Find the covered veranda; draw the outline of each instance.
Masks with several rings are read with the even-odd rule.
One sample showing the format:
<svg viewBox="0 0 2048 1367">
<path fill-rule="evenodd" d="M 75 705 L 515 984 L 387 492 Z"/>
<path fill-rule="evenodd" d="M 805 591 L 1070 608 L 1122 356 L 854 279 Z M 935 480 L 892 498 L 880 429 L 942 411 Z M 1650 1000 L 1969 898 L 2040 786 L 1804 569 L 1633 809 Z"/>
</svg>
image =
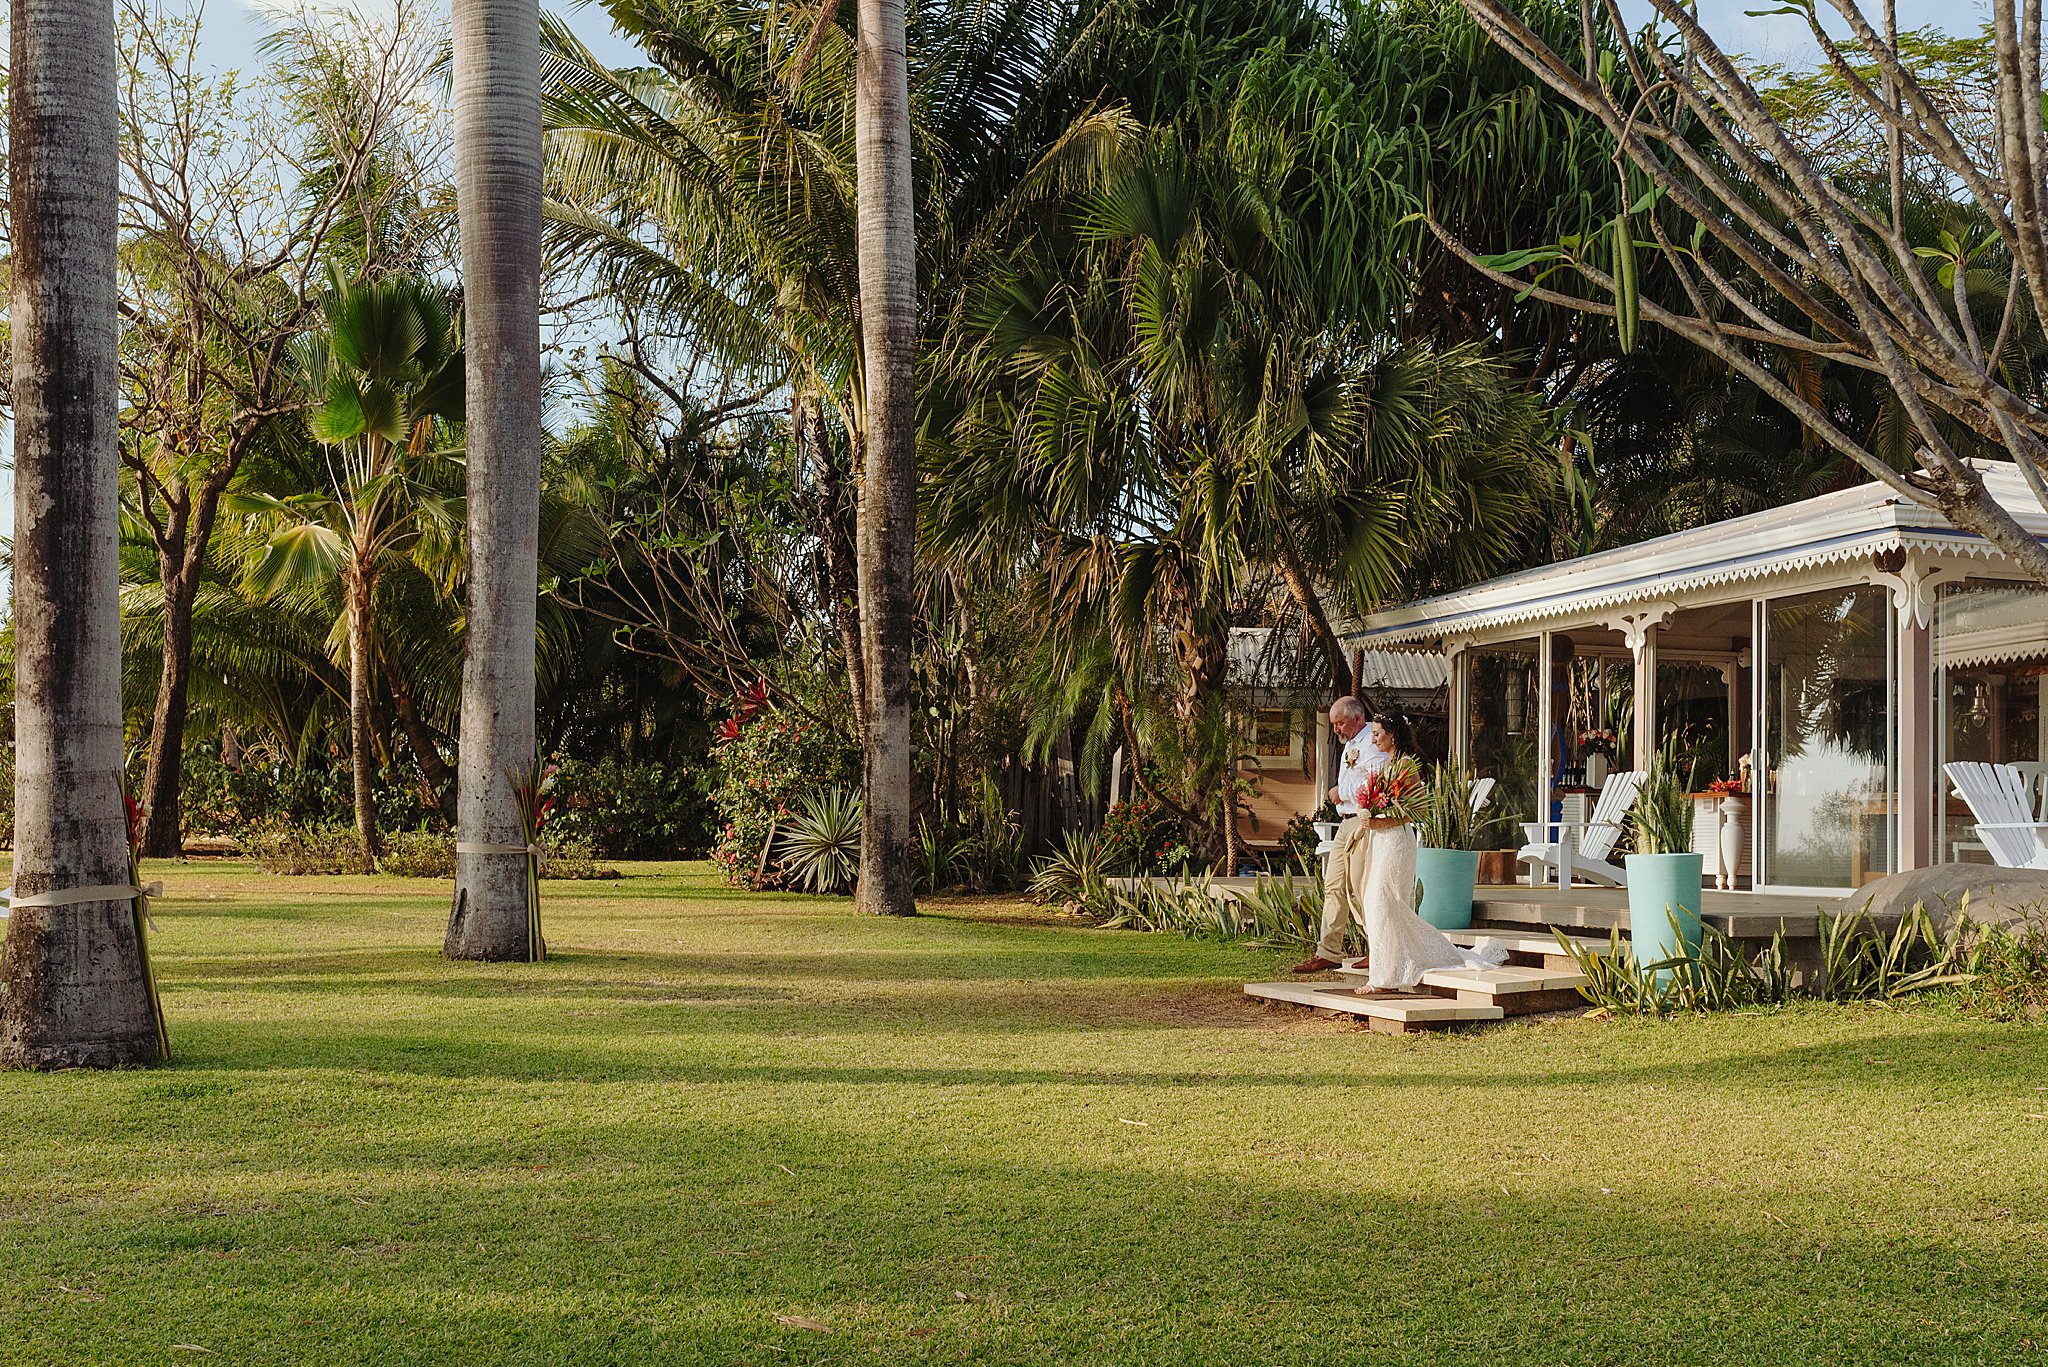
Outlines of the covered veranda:
<svg viewBox="0 0 2048 1367">
<path fill-rule="evenodd" d="M 1894 871 L 1986 856 L 1940 768 L 1950 760 L 2041 761 L 2048 748 L 2048 597 L 1982 539 L 1875 483 L 1505 577 L 1373 614 L 1349 633 L 1354 648 L 1440 652 L 1450 663 L 1450 751 L 1475 774 L 1496 779 L 1494 843 L 1507 850 L 1521 843 L 1521 822 L 1584 813 L 1609 770 L 1638 766 L 1666 745 L 1682 756 L 1697 796 L 1696 845 L 1730 890 L 1838 898 Z M 2048 519 L 2011 466 L 1986 469 L 1986 483 L 2034 535 L 2048 537 Z"/>
</svg>

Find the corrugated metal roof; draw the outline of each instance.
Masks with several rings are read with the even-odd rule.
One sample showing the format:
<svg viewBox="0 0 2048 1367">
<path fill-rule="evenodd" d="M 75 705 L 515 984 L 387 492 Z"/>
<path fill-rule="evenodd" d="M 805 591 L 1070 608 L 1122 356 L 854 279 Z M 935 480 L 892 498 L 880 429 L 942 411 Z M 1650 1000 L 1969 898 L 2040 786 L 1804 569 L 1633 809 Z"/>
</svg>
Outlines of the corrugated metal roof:
<svg viewBox="0 0 2048 1367">
<path fill-rule="evenodd" d="M 2002 553 L 1974 533 L 1957 530 L 1936 511 L 1903 499 L 1881 484 L 1870 484 L 1494 579 L 1467 588 L 1374 613 L 1344 634 L 1353 646 L 1394 645 L 1654 600 L 1678 593 L 1856 560 L 1890 547 L 2003 560 Z M 2048 540 L 2048 513 L 2036 502 L 2018 471 L 2007 464 L 1983 468 L 1986 485 L 2031 534 Z"/>
<path fill-rule="evenodd" d="M 1295 682 L 1309 677 L 1317 682 L 1308 691 L 1317 691 L 1328 684 L 1327 671 L 1320 667 L 1320 659 L 1305 661 L 1299 633 L 1287 632 L 1275 641 L 1273 628 L 1232 628 L 1229 641 L 1230 677 L 1233 686 L 1292 692 Z M 1359 680 L 1362 686 L 1377 689 L 1428 691 L 1446 686 L 1449 670 L 1441 654 L 1433 652 L 1366 650 Z"/>
</svg>

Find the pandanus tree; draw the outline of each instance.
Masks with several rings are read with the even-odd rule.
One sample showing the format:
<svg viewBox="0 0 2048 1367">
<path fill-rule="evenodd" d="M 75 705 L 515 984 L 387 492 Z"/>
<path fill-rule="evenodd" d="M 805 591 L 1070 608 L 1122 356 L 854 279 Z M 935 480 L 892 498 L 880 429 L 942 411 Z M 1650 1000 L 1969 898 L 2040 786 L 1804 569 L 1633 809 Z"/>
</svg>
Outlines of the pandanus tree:
<svg viewBox="0 0 2048 1367">
<path fill-rule="evenodd" d="M 10 14 L 9 147 L 11 398 L 13 409 L 16 806 L 12 904 L 0 970 L 0 1065 L 58 1069 L 146 1064 L 160 1059 L 162 1046 L 134 898 L 123 801 L 119 616 L 116 248 L 118 128 L 115 28 L 107 0 L 21 0 Z"/>
<path fill-rule="evenodd" d="M 261 596 L 332 589 L 342 604 L 333 653 L 348 664 L 350 749 L 361 868 L 371 872 L 378 847 L 375 810 L 372 691 L 378 645 L 374 612 L 380 580 L 395 563 L 423 558 L 446 565 L 457 561 L 462 512 L 458 466 L 448 442 L 464 411 L 464 355 L 446 303 L 432 285 L 396 275 L 365 284 L 339 284 L 324 307 L 325 328 L 302 345 L 299 360 L 307 402 L 306 424 L 327 477 L 323 488 L 279 494 L 252 491 L 237 497 L 234 507 L 268 523 L 267 551 L 246 570 L 246 588 Z"/>
</svg>

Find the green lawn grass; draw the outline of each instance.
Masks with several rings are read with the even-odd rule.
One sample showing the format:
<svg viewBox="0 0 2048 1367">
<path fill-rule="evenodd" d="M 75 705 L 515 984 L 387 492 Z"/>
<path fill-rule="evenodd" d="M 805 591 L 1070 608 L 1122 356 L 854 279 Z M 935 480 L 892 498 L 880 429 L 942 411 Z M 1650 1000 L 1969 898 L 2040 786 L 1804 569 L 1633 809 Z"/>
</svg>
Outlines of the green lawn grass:
<svg viewBox="0 0 2048 1367">
<path fill-rule="evenodd" d="M 1550 1021 L 1451 1037 L 1391 1038 L 1249 1002 L 1239 984 L 1283 971 L 1276 953 L 1081 927 L 1016 904 L 938 903 L 916 921 L 859 920 L 842 901 L 732 893 L 702 865 L 634 865 L 619 884 L 547 884 L 550 963 L 486 967 L 439 958 L 447 885 L 378 878 L 273 879 L 235 864 L 168 867 L 155 947 L 178 1061 L 147 1073 L 0 1076 L 0 1357 L 9 1362 L 532 1363 L 2013 1363 L 2048 1343 L 2048 1039 L 2038 1027 L 1977 1024 L 1940 1006 L 1813 1008 L 1662 1023 Z"/>
</svg>

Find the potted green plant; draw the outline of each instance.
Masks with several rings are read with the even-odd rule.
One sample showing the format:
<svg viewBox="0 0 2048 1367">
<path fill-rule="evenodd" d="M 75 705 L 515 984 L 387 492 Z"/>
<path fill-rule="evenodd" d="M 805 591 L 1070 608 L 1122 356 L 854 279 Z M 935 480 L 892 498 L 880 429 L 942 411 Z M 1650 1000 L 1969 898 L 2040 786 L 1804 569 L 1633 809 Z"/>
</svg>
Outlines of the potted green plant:
<svg viewBox="0 0 2048 1367">
<path fill-rule="evenodd" d="M 1443 931 L 1470 929 L 1482 838 L 1491 821 L 1481 821 L 1473 811 L 1468 776 L 1460 769 L 1441 764 L 1432 767 L 1422 799 L 1420 814 L 1421 839 L 1417 854 L 1417 876 L 1422 890 L 1417 910 L 1422 920 Z"/>
<path fill-rule="evenodd" d="M 1639 965 L 1699 952 L 1704 855 L 1692 850 L 1694 811 L 1687 778 L 1681 775 L 1673 755 L 1660 754 L 1652 763 L 1639 788 L 1633 811 L 1637 851 L 1625 857 L 1633 955 Z"/>
</svg>

